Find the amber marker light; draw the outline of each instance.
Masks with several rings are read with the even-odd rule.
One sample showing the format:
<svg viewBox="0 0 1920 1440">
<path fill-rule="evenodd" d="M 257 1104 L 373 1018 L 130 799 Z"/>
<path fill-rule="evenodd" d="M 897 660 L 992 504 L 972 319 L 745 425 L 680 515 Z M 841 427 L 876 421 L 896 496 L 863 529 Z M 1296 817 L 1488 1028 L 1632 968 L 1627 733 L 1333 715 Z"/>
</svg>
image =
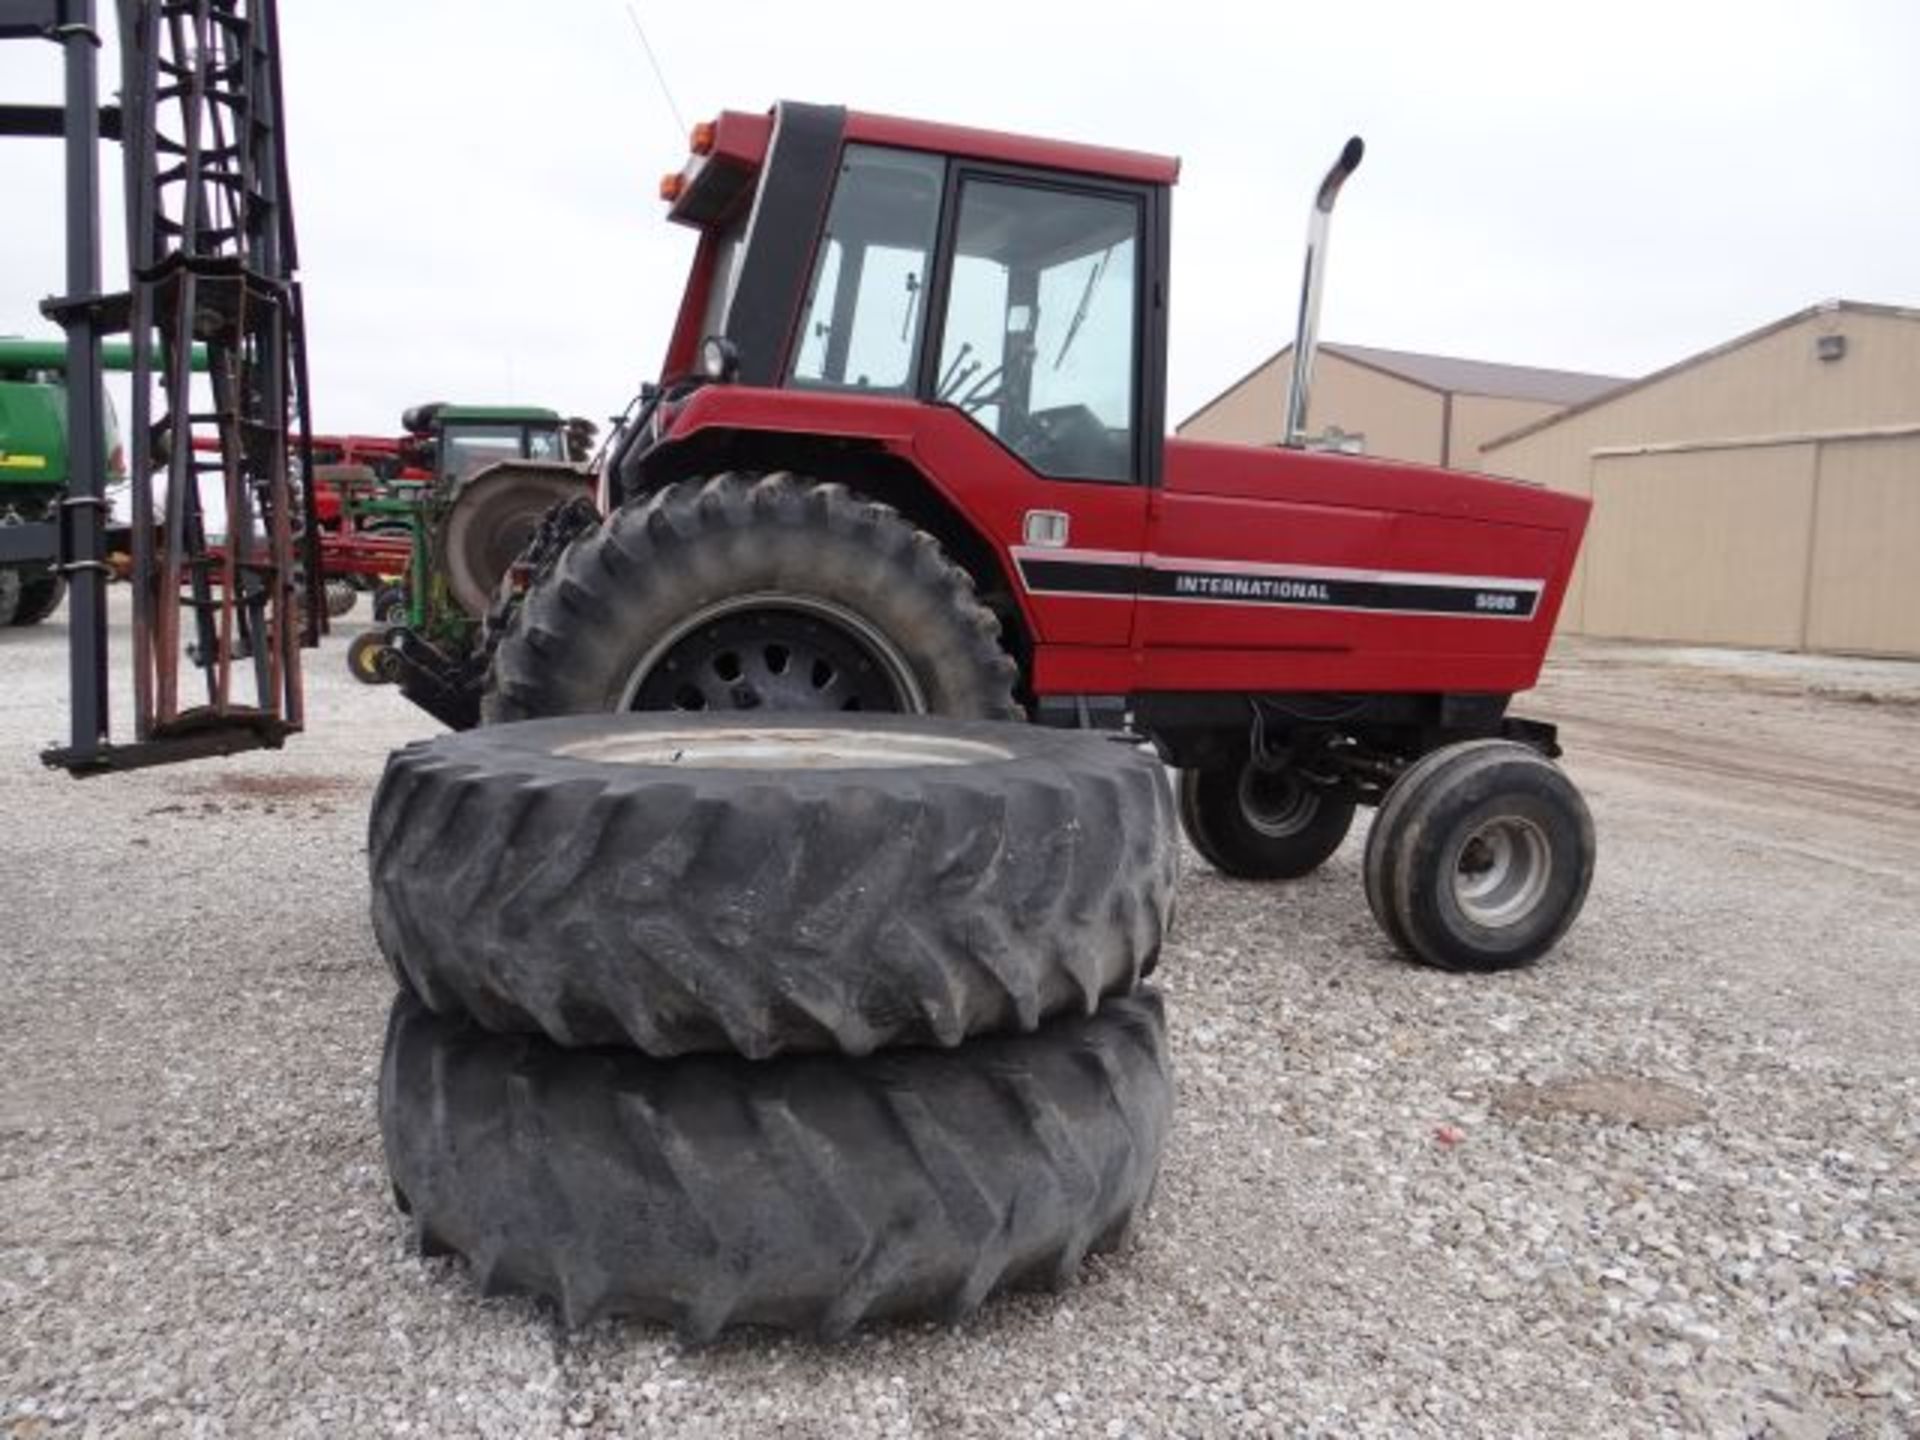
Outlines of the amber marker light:
<svg viewBox="0 0 1920 1440">
<path fill-rule="evenodd" d="M 712 152 L 716 136 L 716 126 L 714 121 L 704 121 L 696 124 L 690 132 L 689 147 L 694 155 L 704 156 Z"/>
<path fill-rule="evenodd" d="M 658 189 L 660 198 L 670 203 L 678 199 L 684 188 L 685 182 L 683 174 L 678 171 L 661 176 Z"/>
</svg>

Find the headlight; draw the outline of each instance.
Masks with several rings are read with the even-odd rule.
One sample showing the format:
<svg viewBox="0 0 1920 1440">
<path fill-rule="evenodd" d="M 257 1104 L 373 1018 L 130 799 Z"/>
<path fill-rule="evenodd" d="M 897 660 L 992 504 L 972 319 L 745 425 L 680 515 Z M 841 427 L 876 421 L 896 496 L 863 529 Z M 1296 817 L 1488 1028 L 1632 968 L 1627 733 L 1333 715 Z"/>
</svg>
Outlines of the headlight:
<svg viewBox="0 0 1920 1440">
<path fill-rule="evenodd" d="M 701 342 L 699 362 L 701 373 L 707 378 L 714 381 L 726 381 L 731 379 L 737 371 L 739 362 L 737 349 L 729 339 L 722 335 L 710 335 Z"/>
</svg>

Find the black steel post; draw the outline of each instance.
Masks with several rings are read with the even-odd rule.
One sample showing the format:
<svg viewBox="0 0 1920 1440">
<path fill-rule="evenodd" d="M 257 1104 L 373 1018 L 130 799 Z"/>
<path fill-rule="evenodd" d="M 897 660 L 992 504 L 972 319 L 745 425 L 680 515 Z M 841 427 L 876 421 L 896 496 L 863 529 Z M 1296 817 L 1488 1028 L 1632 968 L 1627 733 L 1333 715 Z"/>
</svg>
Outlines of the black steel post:
<svg viewBox="0 0 1920 1440">
<path fill-rule="evenodd" d="M 59 317 L 66 328 L 69 482 L 63 506 L 63 567 L 68 580 L 72 752 L 81 763 L 105 746 L 109 730 L 107 654 L 105 532 L 107 516 L 100 337 L 93 303 L 101 293 L 99 206 L 97 54 L 100 43 L 93 0 L 62 0 L 60 20 L 52 35 L 64 48 L 66 98 L 64 134 L 66 169 L 66 302 Z"/>
</svg>

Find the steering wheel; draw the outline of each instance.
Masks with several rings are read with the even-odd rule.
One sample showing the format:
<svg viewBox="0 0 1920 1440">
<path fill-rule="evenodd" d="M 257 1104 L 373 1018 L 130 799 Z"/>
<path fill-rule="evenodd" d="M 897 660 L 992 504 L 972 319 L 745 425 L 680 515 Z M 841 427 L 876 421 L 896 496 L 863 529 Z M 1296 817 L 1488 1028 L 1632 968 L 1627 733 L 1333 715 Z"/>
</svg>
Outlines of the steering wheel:
<svg viewBox="0 0 1920 1440">
<path fill-rule="evenodd" d="M 1123 479 L 1130 471 L 1130 458 L 1126 446 L 1115 439 L 1091 408 L 1081 403 L 1034 411 L 1028 418 L 1030 439 L 1021 447 L 1038 469 L 1055 474 L 1071 474 L 1082 478 Z"/>
</svg>

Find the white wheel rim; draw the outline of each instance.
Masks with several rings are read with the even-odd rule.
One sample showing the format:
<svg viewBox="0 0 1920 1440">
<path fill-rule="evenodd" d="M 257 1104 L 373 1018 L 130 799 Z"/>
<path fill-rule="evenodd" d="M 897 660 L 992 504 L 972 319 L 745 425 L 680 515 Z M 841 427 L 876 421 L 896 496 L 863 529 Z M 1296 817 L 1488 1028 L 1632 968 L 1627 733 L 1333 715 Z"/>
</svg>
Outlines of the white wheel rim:
<svg viewBox="0 0 1920 1440">
<path fill-rule="evenodd" d="M 1451 870 L 1454 899 L 1462 914 L 1473 923 L 1488 928 L 1505 928 L 1522 922 L 1536 910 L 1550 883 L 1553 868 L 1551 847 L 1543 830 L 1531 820 L 1520 816 L 1504 816 L 1487 821 L 1470 833 L 1456 850 Z"/>
<path fill-rule="evenodd" d="M 1013 752 L 993 743 L 944 735 L 860 730 L 831 726 L 740 726 L 720 728 L 673 727 L 602 736 L 557 747 L 555 754 L 604 763 L 660 768 L 808 770 L 885 769 L 957 766 L 1011 760 Z"/>
</svg>

